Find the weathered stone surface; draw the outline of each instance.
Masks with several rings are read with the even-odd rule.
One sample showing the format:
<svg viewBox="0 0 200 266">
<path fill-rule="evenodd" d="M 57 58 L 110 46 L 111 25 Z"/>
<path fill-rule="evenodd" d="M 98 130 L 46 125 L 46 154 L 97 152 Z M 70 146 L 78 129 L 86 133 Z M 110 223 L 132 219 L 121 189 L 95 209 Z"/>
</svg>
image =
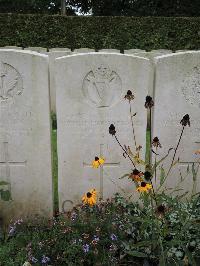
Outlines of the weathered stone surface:
<svg viewBox="0 0 200 266">
<path fill-rule="evenodd" d="M 145 50 L 139 49 L 127 49 L 129 50 L 124 50 L 124 54 L 135 54 L 147 52 Z"/>
<path fill-rule="evenodd" d="M 87 48 L 78 48 L 80 49 L 76 49 L 72 52 L 75 53 L 84 53 L 95 52 L 95 49 Z"/>
<path fill-rule="evenodd" d="M 49 63 L 50 81 L 50 96 L 51 110 L 52 112 L 56 112 L 56 97 L 55 80 L 55 59 L 59 57 L 70 55 L 73 52 L 67 50 L 65 51 L 52 51 L 48 52 L 49 59 Z"/>
<path fill-rule="evenodd" d="M 181 179 L 181 175 L 185 180 L 181 183 L 179 187 L 184 189 L 184 191 L 192 191 L 192 175 L 191 170 L 193 162 L 196 170 L 198 167 L 198 157 L 200 160 L 200 156 L 195 155 L 195 150 L 200 149 L 200 121 L 199 117 L 200 109 L 200 52 L 182 52 L 175 54 L 167 55 L 155 58 L 156 66 L 155 98 L 153 137 L 158 136 L 163 147 L 158 152 L 161 157 L 165 155 L 170 147 L 176 148 L 182 128 L 180 121 L 185 114 L 189 114 L 191 118 L 191 127 L 185 126 L 184 133 L 177 154 L 175 161 L 179 158 L 179 162 L 173 168 L 166 183 L 166 187 L 171 188 L 175 188 L 178 183 Z M 166 171 L 168 170 L 173 156 L 173 150 L 164 164 Z M 198 181 L 195 182 L 194 191 L 199 191 L 200 187 L 200 172 L 198 172 Z M 187 176 L 187 168 L 189 164 L 190 172 Z"/>
<path fill-rule="evenodd" d="M 26 47 L 28 48 L 24 48 L 24 50 L 28 50 L 33 51 L 40 53 L 46 53 L 47 52 L 47 48 L 41 47 Z"/>
<path fill-rule="evenodd" d="M 41 216 L 48 216 L 52 215 L 52 184 L 51 161 L 50 121 L 48 81 L 48 57 L 45 55 L 40 55 L 34 52 L 9 50 L 0 50 L 0 180 L 9 181 L 10 183 L 12 198 L 11 202 L 0 201 L 1 216 L 4 218 L 4 222 L 12 218 L 18 218 L 37 214 Z M 4 190 L 10 187 L 5 186 Z"/>
<path fill-rule="evenodd" d="M 137 144 L 142 146 L 142 157 L 144 159 L 145 149 L 146 110 L 143 106 L 148 89 L 150 77 L 150 63 L 148 59 L 119 54 L 92 53 L 83 55 L 75 55 L 56 59 L 56 78 L 57 100 L 58 144 L 59 188 L 59 194 L 60 210 L 70 208 L 74 204 L 80 202 L 82 195 L 90 189 L 95 188 L 99 191 L 103 192 L 104 199 L 111 196 L 117 191 L 123 194 L 119 186 L 125 191 L 126 197 L 133 192 L 133 197 L 137 197 L 134 184 L 126 178 L 118 179 L 123 175 L 130 172 L 133 167 L 129 161 L 123 157 L 121 148 L 116 142 L 114 137 L 109 134 L 108 129 L 112 122 L 116 127 L 117 135 L 122 144 L 130 145 L 134 152 L 135 152 L 129 113 L 129 102 L 123 98 L 128 90 L 132 90 L 136 98 L 132 103 L 132 110 L 138 114 L 134 117 L 135 128 L 137 139 Z M 92 169 L 91 164 L 96 156 L 102 156 L 106 158 L 106 163 L 102 169 Z"/>
<path fill-rule="evenodd" d="M 60 51 L 65 52 L 71 52 L 71 49 L 67 48 L 60 47 L 62 48 L 58 47 L 57 48 L 53 48 L 49 49 L 49 52 L 62 52 Z"/>
<path fill-rule="evenodd" d="M 120 50 L 116 49 L 100 49 L 99 52 L 103 52 L 112 53 L 120 53 Z"/>
</svg>

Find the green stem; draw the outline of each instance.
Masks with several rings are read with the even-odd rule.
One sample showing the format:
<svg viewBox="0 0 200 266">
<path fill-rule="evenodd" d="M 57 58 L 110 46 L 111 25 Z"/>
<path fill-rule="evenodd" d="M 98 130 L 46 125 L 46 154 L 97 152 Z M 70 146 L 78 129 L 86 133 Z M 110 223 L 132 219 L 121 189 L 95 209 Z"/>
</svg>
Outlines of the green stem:
<svg viewBox="0 0 200 266">
<path fill-rule="evenodd" d="M 174 161 L 178 147 L 179 147 L 180 141 L 181 141 L 185 126 L 183 126 L 182 129 L 179 139 L 179 140 L 175 149 L 171 164 L 167 174 L 166 177 L 168 176 L 173 166 Z"/>
<path fill-rule="evenodd" d="M 155 161 L 155 183 L 156 185 L 157 173 L 157 164 L 156 166 L 157 162 L 157 146 L 156 148 Z"/>
<path fill-rule="evenodd" d="M 135 133 L 133 120 L 132 113 L 131 104 L 129 100 L 129 105 L 130 109 L 129 110 L 131 119 L 132 129 L 134 140 L 135 145 L 135 149 L 137 149 L 137 146 Z"/>
<path fill-rule="evenodd" d="M 114 135 L 117 142 L 124 152 L 128 157 L 132 163 L 135 168 L 135 165 L 133 161 L 127 152 L 123 147 L 116 136 L 117 135 Z"/>
</svg>

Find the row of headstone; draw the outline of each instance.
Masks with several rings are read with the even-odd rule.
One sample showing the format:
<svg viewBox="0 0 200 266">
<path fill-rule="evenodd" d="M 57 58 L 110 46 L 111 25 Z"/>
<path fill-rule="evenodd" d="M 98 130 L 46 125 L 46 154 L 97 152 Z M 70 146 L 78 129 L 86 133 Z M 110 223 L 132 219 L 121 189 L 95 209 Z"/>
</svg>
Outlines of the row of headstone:
<svg viewBox="0 0 200 266">
<path fill-rule="evenodd" d="M 50 73 L 54 72 L 52 83 L 56 92 L 58 132 L 58 182 L 60 211 L 65 211 L 81 201 L 81 197 L 87 190 L 95 187 L 100 192 L 104 199 L 111 196 L 117 191 L 128 197 L 137 198 L 135 188 L 130 179 L 118 179 L 124 174 L 129 172 L 134 166 L 123 156 L 123 152 L 117 142 L 118 139 L 122 146 L 126 144 L 135 152 L 130 119 L 128 102 L 123 98 L 128 90 L 132 90 L 135 97 L 133 105 L 135 131 L 137 138 L 137 146 L 142 145 L 141 158 L 145 158 L 147 116 L 144 106 L 145 97 L 149 94 L 149 88 L 153 88 L 152 93 L 155 103 L 153 115 L 153 136 L 158 136 L 163 147 L 159 152 L 160 157 L 165 155 L 170 147 L 175 147 L 181 131 L 180 121 L 183 115 L 187 113 L 191 115 L 191 128 L 186 128 L 180 146 L 179 160 L 175 169 L 170 174 L 167 185 L 174 188 L 182 177 L 184 179 L 182 189 L 191 191 L 192 183 L 191 172 L 186 179 L 188 164 L 191 171 L 192 166 L 198 168 L 197 158 L 194 157 L 194 151 L 200 147 L 200 126 L 199 119 L 200 97 L 200 52 L 183 52 L 158 56 L 153 61 L 148 58 L 125 54 L 104 52 L 75 54 L 59 57 L 55 60 L 40 53 L 29 51 L 2 49 L 0 53 L 0 180 L 9 181 L 11 185 L 12 202 L 0 202 L 1 213 L 6 219 L 23 217 L 37 214 L 43 216 L 51 216 L 53 203 L 52 188 L 51 155 L 51 142 L 49 92 L 49 67 Z M 91 163 L 95 156 L 101 156 L 107 158 L 104 166 L 98 169 L 92 169 Z M 111 123 L 115 124 L 117 135 L 117 139 L 110 135 L 108 129 Z M 198 178 L 193 188 L 198 193 L 200 184 Z M 170 152 L 169 158 L 173 157 Z"/>
<path fill-rule="evenodd" d="M 51 111 L 55 113 L 56 111 L 56 101 L 55 80 L 55 70 L 54 72 L 55 64 L 55 59 L 59 57 L 75 54 L 80 53 L 88 53 L 95 52 L 95 49 L 86 48 L 82 48 L 76 49 L 72 51 L 68 48 L 52 48 L 47 51 L 47 48 L 41 47 L 28 47 L 23 50 L 27 50 L 34 51 L 39 53 L 46 54 L 49 56 L 49 60 L 50 80 L 50 93 Z M 172 52 L 172 50 L 162 49 L 153 50 L 149 52 L 146 51 L 141 49 L 131 49 L 127 50 L 124 50 L 124 54 L 134 55 L 136 56 L 148 58 L 152 61 L 153 61 L 156 56 L 173 53 Z M 114 49 L 102 49 L 97 52 L 116 53 L 120 53 L 120 50 Z M 22 47 L 12 46 L 6 46 L 2 48 L 9 49 L 23 49 L 23 48 Z M 149 93 L 152 94 L 152 86 L 150 86 L 149 89 Z"/>
</svg>

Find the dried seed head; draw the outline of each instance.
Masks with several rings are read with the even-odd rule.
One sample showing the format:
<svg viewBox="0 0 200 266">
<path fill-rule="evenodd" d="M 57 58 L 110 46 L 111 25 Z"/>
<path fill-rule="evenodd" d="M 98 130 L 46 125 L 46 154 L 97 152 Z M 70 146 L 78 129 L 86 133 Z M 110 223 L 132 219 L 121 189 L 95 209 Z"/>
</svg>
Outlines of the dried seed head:
<svg viewBox="0 0 200 266">
<path fill-rule="evenodd" d="M 109 128 L 109 132 L 111 135 L 115 135 L 116 133 L 115 127 L 112 123 Z"/>
<path fill-rule="evenodd" d="M 135 98 L 134 95 L 133 95 L 131 90 L 128 90 L 127 93 L 124 98 L 128 100 L 129 100 L 129 102 Z"/>
<path fill-rule="evenodd" d="M 154 106 L 154 102 L 151 96 L 146 96 L 145 107 L 145 108 L 150 109 Z"/>
<path fill-rule="evenodd" d="M 155 137 L 152 142 L 152 146 L 153 146 L 157 148 L 159 147 L 159 148 L 163 147 L 161 145 L 158 137 Z"/>
<path fill-rule="evenodd" d="M 190 126 L 190 118 L 188 114 L 186 114 L 186 116 L 185 114 L 180 122 L 181 125 L 182 123 L 182 126 L 188 126 L 186 125 Z"/>
</svg>

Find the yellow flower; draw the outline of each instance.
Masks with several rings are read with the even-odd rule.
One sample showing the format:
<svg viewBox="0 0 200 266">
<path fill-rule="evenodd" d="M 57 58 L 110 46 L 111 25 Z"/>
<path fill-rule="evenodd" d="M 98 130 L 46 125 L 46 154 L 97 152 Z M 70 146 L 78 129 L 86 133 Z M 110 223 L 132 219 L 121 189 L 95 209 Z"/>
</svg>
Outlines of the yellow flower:
<svg viewBox="0 0 200 266">
<path fill-rule="evenodd" d="M 103 164 L 104 164 L 105 160 L 104 158 L 95 157 L 95 159 L 92 163 L 92 167 L 95 168 L 97 168 Z"/>
<path fill-rule="evenodd" d="M 82 198 L 83 204 L 87 204 L 91 206 L 95 205 L 97 200 L 97 193 L 95 189 L 91 189 L 90 191 L 85 194 L 84 195 Z"/>
<path fill-rule="evenodd" d="M 148 192 L 152 187 L 152 185 L 148 183 L 144 182 L 141 182 L 141 184 L 137 189 L 137 191 L 142 192 Z"/>
</svg>

